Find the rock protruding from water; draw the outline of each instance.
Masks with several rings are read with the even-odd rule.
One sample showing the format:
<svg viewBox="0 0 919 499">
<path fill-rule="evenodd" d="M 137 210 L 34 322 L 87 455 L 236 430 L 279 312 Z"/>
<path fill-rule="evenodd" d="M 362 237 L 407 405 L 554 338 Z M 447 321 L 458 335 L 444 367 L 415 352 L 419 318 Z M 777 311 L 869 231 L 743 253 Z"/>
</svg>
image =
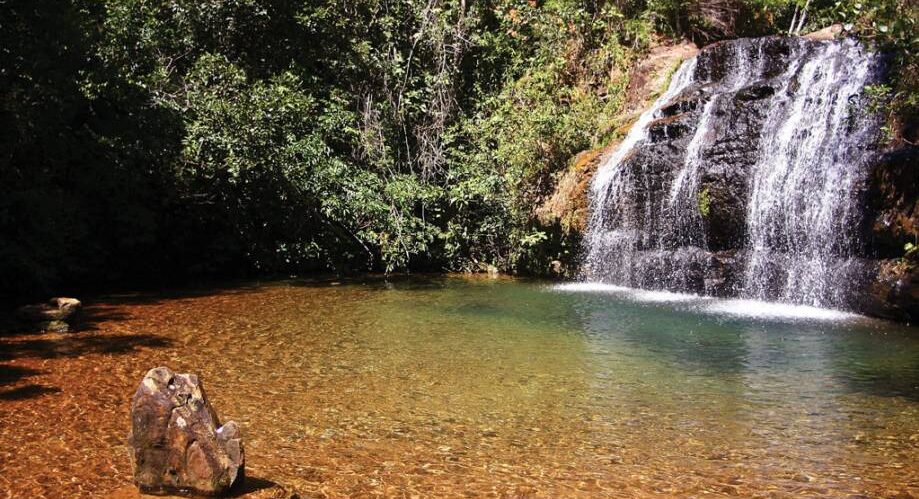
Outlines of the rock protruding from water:
<svg viewBox="0 0 919 499">
<path fill-rule="evenodd" d="M 215 496 L 225 494 L 244 480 L 244 451 L 238 426 L 232 421 L 221 426 L 216 413 L 210 405 L 198 377 L 193 374 L 177 374 L 164 366 L 148 371 L 133 397 L 131 409 L 131 431 L 128 438 L 135 466 L 134 479 L 141 492 L 152 494 L 191 494 Z"/>
<path fill-rule="evenodd" d="M 31 326 L 36 326 L 43 331 L 62 332 L 69 332 L 73 323 L 77 319 L 82 308 L 82 304 L 78 299 L 66 297 L 55 297 L 44 303 L 28 305 L 21 307 L 17 310 L 17 316 Z"/>
</svg>

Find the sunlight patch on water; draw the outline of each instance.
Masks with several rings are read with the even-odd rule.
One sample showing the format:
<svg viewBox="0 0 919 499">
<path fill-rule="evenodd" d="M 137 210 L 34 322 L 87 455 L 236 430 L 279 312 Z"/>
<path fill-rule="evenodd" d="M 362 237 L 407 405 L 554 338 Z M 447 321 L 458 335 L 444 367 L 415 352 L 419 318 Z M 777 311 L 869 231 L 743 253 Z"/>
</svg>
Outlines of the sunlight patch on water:
<svg viewBox="0 0 919 499">
<path fill-rule="evenodd" d="M 683 302 L 710 300 L 712 299 L 700 295 L 657 290 L 647 290 L 594 282 L 575 282 L 555 285 L 554 289 L 562 291 L 585 292 L 615 294 L 634 301 L 656 303 Z"/>
<path fill-rule="evenodd" d="M 836 321 L 849 320 L 862 317 L 856 314 L 839 310 L 825 309 L 811 306 L 743 299 L 731 299 L 729 300 L 718 300 L 703 307 L 705 311 L 734 316 L 764 319 L 798 319 Z"/>
<path fill-rule="evenodd" d="M 594 282 L 576 282 L 553 285 L 553 290 L 568 292 L 607 294 L 631 301 L 649 303 L 689 303 L 693 311 L 753 319 L 840 321 L 856 319 L 863 316 L 849 312 L 802 305 L 744 299 L 721 299 L 693 294 L 654 290 L 647 290 Z"/>
</svg>

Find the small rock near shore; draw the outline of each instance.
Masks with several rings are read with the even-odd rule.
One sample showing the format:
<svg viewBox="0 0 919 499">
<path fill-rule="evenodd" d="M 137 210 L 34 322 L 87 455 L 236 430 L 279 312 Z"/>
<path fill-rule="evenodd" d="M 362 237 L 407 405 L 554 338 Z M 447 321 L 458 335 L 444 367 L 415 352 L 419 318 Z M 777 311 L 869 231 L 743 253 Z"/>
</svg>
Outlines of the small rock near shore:
<svg viewBox="0 0 919 499">
<path fill-rule="evenodd" d="M 47 302 L 23 306 L 16 310 L 17 316 L 23 321 L 37 326 L 44 331 L 65 332 L 70 330 L 70 325 L 77 319 L 82 308 L 82 304 L 78 299 L 66 297 L 54 297 Z"/>
<path fill-rule="evenodd" d="M 170 494 L 218 496 L 226 494 L 244 480 L 244 452 L 238 425 L 231 421 L 221 426 L 216 413 L 208 401 L 201 383 L 195 374 L 178 374 L 165 367 L 158 367 L 147 372 L 133 398 L 131 409 L 131 430 L 128 439 L 134 464 L 134 481 L 143 493 L 164 495 Z"/>
</svg>

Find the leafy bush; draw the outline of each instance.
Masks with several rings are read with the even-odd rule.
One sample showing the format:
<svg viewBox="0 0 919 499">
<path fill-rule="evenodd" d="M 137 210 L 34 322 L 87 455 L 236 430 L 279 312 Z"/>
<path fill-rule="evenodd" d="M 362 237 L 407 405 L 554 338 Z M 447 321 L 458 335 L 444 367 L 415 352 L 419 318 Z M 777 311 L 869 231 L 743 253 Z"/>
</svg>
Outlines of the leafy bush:
<svg viewBox="0 0 919 499">
<path fill-rule="evenodd" d="M 915 143 L 919 138 L 919 69 L 919 3 L 909 0 L 875 0 L 847 2 L 838 1 L 819 13 L 823 19 L 843 22 L 848 31 L 879 49 L 892 53 L 891 73 L 893 80 L 889 87 L 878 89 L 887 102 L 887 111 L 894 137 Z"/>
<path fill-rule="evenodd" d="M 614 2 L 507 0 L 448 2 L 437 0 L 5 0 L 0 18 L 0 265 L 0 292 L 22 299 L 78 284 L 145 283 L 193 277 L 334 270 L 479 270 L 494 266 L 507 271 L 543 271 L 555 247 L 570 243 L 537 222 L 533 211 L 550 195 L 559 174 L 578 151 L 602 146 L 612 138 L 627 82 L 627 68 L 661 37 L 687 37 L 700 41 L 785 31 L 804 0 L 625 0 Z M 902 123 L 915 123 L 917 73 L 914 1 L 894 0 L 861 3 L 812 0 L 808 14 L 808 28 L 842 20 L 859 36 L 895 53 L 896 82 L 876 94 Z"/>
</svg>

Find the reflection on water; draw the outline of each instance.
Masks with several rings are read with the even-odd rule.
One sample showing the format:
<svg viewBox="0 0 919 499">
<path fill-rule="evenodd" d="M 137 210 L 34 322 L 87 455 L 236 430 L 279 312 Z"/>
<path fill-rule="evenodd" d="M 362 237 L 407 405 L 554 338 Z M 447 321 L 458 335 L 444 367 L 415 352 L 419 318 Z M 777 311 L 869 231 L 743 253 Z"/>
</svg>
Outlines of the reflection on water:
<svg viewBox="0 0 919 499">
<path fill-rule="evenodd" d="M 417 277 L 341 282 L 285 282 L 174 296 L 114 297 L 89 305 L 92 330 L 74 335 L 26 335 L 1 337 L 0 416 L 0 490 L 53 497 L 97 494 L 124 489 L 131 479 L 124 442 L 130 396 L 146 369 L 159 365 L 200 373 L 218 413 L 243 425 L 249 475 L 303 495 L 440 495 L 645 496 L 658 495 L 825 496 L 919 494 L 919 330 L 860 318 L 782 320 L 731 315 L 699 300 L 640 299 L 621 293 L 581 293 L 528 281 Z M 33 395 L 4 398 L 1 394 L 33 385 L 44 388 Z M 252 494 L 266 497 L 278 491 L 270 486 Z"/>
</svg>

